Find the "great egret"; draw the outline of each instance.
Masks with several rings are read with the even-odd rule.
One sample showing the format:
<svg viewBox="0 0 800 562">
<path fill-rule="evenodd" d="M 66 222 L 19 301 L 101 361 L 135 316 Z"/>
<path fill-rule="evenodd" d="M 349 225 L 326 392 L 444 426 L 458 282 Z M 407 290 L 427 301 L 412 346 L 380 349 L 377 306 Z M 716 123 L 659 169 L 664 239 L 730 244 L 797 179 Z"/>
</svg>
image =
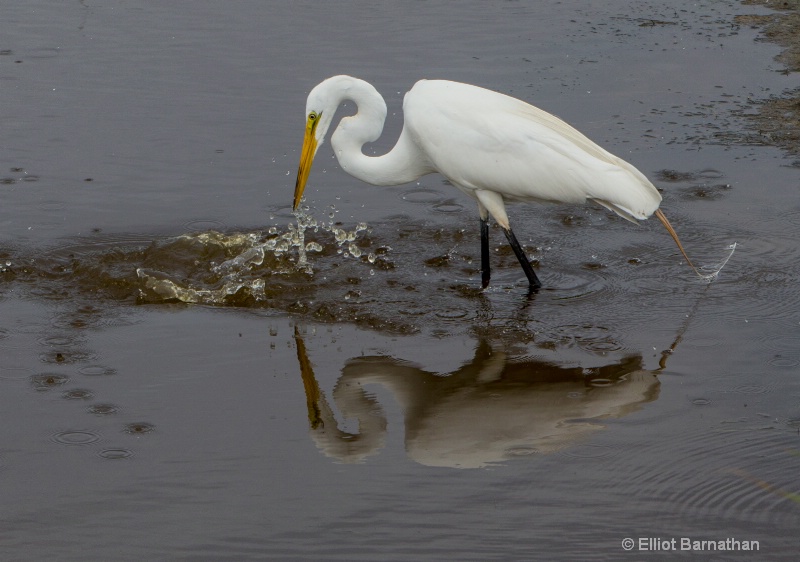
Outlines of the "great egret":
<svg viewBox="0 0 800 562">
<path fill-rule="evenodd" d="M 362 153 L 363 144 L 380 138 L 387 112 L 386 102 L 372 85 L 354 77 L 339 75 L 324 80 L 311 91 L 307 99 L 305 135 L 296 183 L 293 208 L 298 209 L 316 152 L 324 140 L 338 105 L 347 100 L 353 101 L 359 109 L 355 115 L 343 118 L 331 137 L 331 144 L 342 169 L 358 179 L 374 185 L 396 185 L 411 182 L 426 174 L 438 172 L 460 190 L 476 200 L 480 216 L 482 287 L 489 286 L 490 275 L 488 215 L 492 216 L 503 230 L 533 289 L 541 285 L 511 228 L 505 207 L 505 202 L 530 201 L 569 203 L 596 202 L 632 222 L 655 215 L 665 226 L 688 263 L 695 271 L 674 230 L 660 209 L 661 195 L 649 180 L 632 165 L 609 153 L 562 120 L 521 100 L 476 86 L 446 80 L 419 80 L 403 98 L 404 126 L 393 150 L 382 156 L 370 157 Z"/>
</svg>

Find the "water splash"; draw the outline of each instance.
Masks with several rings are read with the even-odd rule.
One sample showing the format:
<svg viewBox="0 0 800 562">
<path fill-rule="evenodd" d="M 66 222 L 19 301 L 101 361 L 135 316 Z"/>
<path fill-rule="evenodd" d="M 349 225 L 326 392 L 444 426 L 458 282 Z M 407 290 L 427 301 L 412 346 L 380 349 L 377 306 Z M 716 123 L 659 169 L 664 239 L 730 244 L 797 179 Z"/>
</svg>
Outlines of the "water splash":
<svg viewBox="0 0 800 562">
<path fill-rule="evenodd" d="M 150 259 L 157 267 L 137 267 L 136 272 L 139 282 L 140 300 L 144 302 L 169 301 L 202 304 L 242 304 L 269 300 L 267 285 L 269 278 L 276 276 L 315 276 L 314 261 L 310 255 L 352 257 L 369 265 L 375 263 L 376 254 L 364 236 L 369 226 L 361 221 L 350 231 L 334 220 L 320 221 L 308 213 L 308 209 L 300 209 L 294 214 L 296 222 L 288 223 L 284 231 L 275 225 L 262 232 L 224 234 L 216 231 L 188 234 L 154 244 L 150 249 L 157 259 Z"/>
</svg>

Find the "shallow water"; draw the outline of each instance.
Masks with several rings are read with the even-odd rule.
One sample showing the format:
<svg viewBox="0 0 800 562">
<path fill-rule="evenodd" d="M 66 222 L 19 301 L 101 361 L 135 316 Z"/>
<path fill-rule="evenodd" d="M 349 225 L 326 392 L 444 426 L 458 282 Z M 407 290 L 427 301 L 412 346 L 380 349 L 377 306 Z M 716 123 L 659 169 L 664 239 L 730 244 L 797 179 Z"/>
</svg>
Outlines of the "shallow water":
<svg viewBox="0 0 800 562">
<path fill-rule="evenodd" d="M 730 113 L 798 83 L 771 62 L 777 48 L 755 41 L 757 31 L 733 25 L 734 15 L 759 11 L 733 3 L 582 3 L 425 4 L 410 11 L 401 4 L 194 3 L 191 11 L 158 3 L 139 5 L 41 2 L 3 9 L 8 28 L 0 46 L 0 90 L 4 99 L 0 143 L 0 474 L 3 556 L 12 559 L 615 559 L 624 555 L 622 539 L 639 538 L 758 541 L 764 558 L 793 557 L 800 514 L 796 477 L 800 456 L 800 329 L 798 168 L 774 148 L 750 145 L 746 126 Z M 312 172 L 302 225 L 290 212 L 306 94 L 318 81 L 337 72 L 355 74 L 373 82 L 388 100 L 390 117 L 376 153 L 391 147 L 401 126 L 401 94 L 422 76 L 464 80 L 519 96 L 561 116 L 651 177 L 664 196 L 663 208 L 698 264 L 714 264 L 737 242 L 735 256 L 710 286 L 694 276 L 658 223 L 631 224 L 597 207 L 514 206 L 509 215 L 546 288 L 530 296 L 515 257 L 493 227 L 493 285 L 480 291 L 478 225 L 474 205 L 436 175 L 396 188 L 370 188 L 344 174 L 324 145 Z"/>
</svg>

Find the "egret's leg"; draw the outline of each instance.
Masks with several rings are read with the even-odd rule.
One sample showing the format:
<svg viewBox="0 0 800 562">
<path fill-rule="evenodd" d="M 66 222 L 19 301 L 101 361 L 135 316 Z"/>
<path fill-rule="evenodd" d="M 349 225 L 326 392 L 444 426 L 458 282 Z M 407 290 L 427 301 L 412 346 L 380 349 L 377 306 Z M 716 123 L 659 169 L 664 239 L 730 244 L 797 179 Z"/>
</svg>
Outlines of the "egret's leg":
<svg viewBox="0 0 800 562">
<path fill-rule="evenodd" d="M 486 219 L 480 218 L 481 240 L 481 268 L 482 288 L 485 288 L 489 285 L 491 272 L 490 271 L 489 231 L 488 218 Z"/>
<path fill-rule="evenodd" d="M 531 289 L 537 289 L 542 286 L 523 251 L 510 226 L 502 195 L 493 191 L 478 189 L 472 193 L 477 200 L 482 223 L 482 254 L 483 280 L 485 287 L 489 280 L 488 226 L 486 222 L 490 213 L 503 230 L 528 279 Z M 486 228 L 486 235 L 484 238 L 484 228 Z"/>
<path fill-rule="evenodd" d="M 511 247 L 519 261 L 521 266 L 527 277 L 531 288 L 540 288 L 542 285 L 535 273 L 511 228 L 502 228 L 505 234 Z"/>
</svg>

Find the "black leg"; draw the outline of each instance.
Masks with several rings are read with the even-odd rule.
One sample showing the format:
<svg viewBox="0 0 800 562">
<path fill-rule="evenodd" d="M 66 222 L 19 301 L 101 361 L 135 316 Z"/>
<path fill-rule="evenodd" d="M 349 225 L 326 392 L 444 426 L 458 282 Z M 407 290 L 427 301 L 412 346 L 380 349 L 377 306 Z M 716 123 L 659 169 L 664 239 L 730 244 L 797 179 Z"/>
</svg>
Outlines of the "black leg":
<svg viewBox="0 0 800 562">
<path fill-rule="evenodd" d="M 510 229 L 503 229 L 510 245 L 519 261 L 521 266 L 527 277 L 531 288 L 536 289 L 540 288 L 542 285 L 532 268 L 528 260 L 512 230 Z"/>
<path fill-rule="evenodd" d="M 481 239 L 481 266 L 482 288 L 486 288 L 489 284 L 490 280 L 490 264 L 489 241 L 489 229 L 488 220 L 480 219 Z"/>
</svg>

